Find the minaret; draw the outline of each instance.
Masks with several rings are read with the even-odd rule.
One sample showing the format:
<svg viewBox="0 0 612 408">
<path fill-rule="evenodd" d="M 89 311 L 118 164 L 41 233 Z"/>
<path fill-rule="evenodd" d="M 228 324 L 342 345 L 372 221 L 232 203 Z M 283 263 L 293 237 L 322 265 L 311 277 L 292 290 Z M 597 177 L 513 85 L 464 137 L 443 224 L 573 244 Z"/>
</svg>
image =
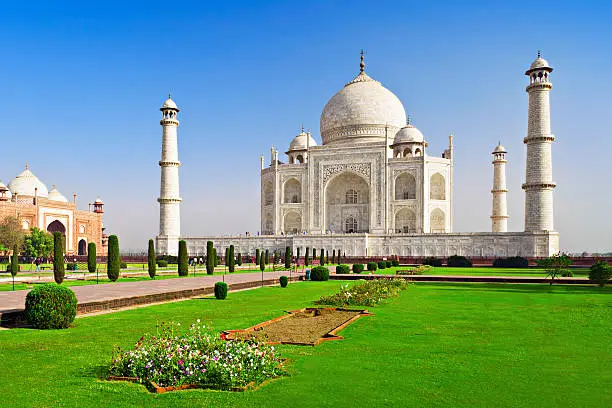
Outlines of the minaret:
<svg viewBox="0 0 612 408">
<path fill-rule="evenodd" d="M 526 89 L 529 96 L 528 119 L 528 130 L 523 142 L 527 145 L 526 164 L 526 180 L 522 187 L 525 191 L 525 231 L 553 231 L 553 191 L 555 184 L 552 180 L 552 161 L 551 146 L 555 136 L 551 133 L 550 118 L 550 108 L 549 95 L 552 85 L 549 81 L 549 76 L 553 69 L 538 51 L 538 57 L 524 74 L 530 77 L 530 82 Z"/>
<path fill-rule="evenodd" d="M 157 254 L 178 255 L 178 242 L 180 235 L 180 203 L 182 200 L 179 195 L 179 167 L 181 164 L 178 159 L 177 131 L 179 124 L 177 117 L 179 110 L 177 106 L 169 96 L 161 108 L 162 116 L 160 123 L 162 127 L 162 148 L 161 159 L 158 164 L 161 168 L 161 176 L 160 197 L 158 201 L 160 204 L 160 225 L 159 234 L 156 239 L 157 245 Z"/>
<path fill-rule="evenodd" d="M 493 184 L 493 188 L 491 192 L 493 196 L 492 213 L 491 217 L 492 223 L 492 232 L 507 232 L 507 223 L 508 219 L 507 204 L 506 169 L 506 149 L 499 143 L 492 153 L 494 157 L 493 162 L 494 169 Z"/>
</svg>

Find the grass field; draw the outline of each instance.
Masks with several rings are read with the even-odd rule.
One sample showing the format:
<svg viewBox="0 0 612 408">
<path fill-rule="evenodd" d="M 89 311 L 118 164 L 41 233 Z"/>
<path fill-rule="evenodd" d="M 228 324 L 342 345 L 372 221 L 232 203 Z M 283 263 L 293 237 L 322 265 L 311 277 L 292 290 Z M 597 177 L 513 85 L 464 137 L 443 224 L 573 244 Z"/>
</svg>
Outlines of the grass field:
<svg viewBox="0 0 612 408">
<path fill-rule="evenodd" d="M 425 273 L 428 275 L 454 275 L 477 276 L 523 276 L 544 277 L 548 274 L 542 269 L 534 268 L 508 268 L 478 267 L 466 268 L 460 267 L 433 267 L 430 271 Z M 396 270 L 404 270 L 411 269 L 414 267 L 400 266 L 383 269 L 379 269 L 374 273 L 379 274 L 396 274 Z M 573 277 L 588 277 L 589 272 L 589 268 L 572 268 Z"/>
<path fill-rule="evenodd" d="M 290 358 L 290 376 L 273 381 L 257 391 L 240 393 L 194 390 L 155 395 L 136 384 L 103 381 L 114 344 L 129 348 L 146 332 L 153 332 L 157 322 L 174 320 L 186 325 L 199 318 L 220 330 L 242 328 L 279 315 L 288 310 L 308 305 L 322 294 L 334 291 L 340 282 L 305 282 L 291 285 L 285 289 L 274 287 L 231 293 L 226 301 L 199 299 L 77 319 L 73 328 L 63 331 L 45 331 L 18 329 L 0 331 L 0 379 L 3 401 L 10 406 L 46 407 L 67 406 L 91 407 L 106 406 L 187 406 L 294 407 L 350 406 L 541 407 L 611 407 L 612 355 L 609 345 L 612 328 L 612 288 L 534 285 L 442 284 L 413 284 L 402 295 L 372 309 L 376 315 L 360 319 L 342 331 L 345 340 L 325 343 L 315 347 L 280 346 L 284 355 Z"/>
</svg>

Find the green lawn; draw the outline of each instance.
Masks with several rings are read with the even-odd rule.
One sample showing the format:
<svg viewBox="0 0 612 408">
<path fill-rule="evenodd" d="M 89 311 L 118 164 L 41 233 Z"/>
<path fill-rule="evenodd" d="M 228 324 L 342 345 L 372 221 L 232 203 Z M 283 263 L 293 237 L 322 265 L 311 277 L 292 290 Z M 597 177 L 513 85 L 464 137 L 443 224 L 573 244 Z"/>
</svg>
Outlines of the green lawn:
<svg viewBox="0 0 612 408">
<path fill-rule="evenodd" d="M 377 406 L 512 407 L 612 407 L 612 352 L 609 345 L 612 328 L 612 288 L 534 285 L 450 284 L 413 284 L 401 296 L 373 309 L 375 316 L 361 318 L 341 332 L 346 340 L 324 343 L 316 347 L 280 346 L 284 355 L 290 358 L 290 376 L 273 381 L 257 391 L 240 393 L 194 390 L 154 395 L 140 385 L 102 380 L 113 346 L 131 347 L 144 333 L 154 331 L 156 322 L 175 320 L 186 325 L 199 318 L 219 329 L 244 328 L 292 309 L 308 305 L 321 294 L 332 292 L 340 282 L 306 282 L 289 285 L 286 289 L 274 287 L 231 293 L 226 301 L 198 299 L 77 319 L 74 328 L 63 331 L 45 331 L 18 329 L 0 331 L 0 381 L 4 403 L 11 406 L 77 406 L 81 407 L 116 406 L 323 407 Z"/>
<path fill-rule="evenodd" d="M 508 268 L 478 267 L 466 268 L 460 267 L 433 267 L 429 272 L 423 273 L 429 275 L 445 275 L 449 276 L 453 275 L 476 276 L 507 276 L 546 277 L 547 273 L 544 270 L 535 268 Z M 379 269 L 374 273 L 379 274 L 396 274 L 396 270 L 406 270 L 415 268 L 411 266 L 400 266 L 383 269 Z M 589 272 L 589 268 L 572 268 L 573 277 L 588 277 Z"/>
</svg>

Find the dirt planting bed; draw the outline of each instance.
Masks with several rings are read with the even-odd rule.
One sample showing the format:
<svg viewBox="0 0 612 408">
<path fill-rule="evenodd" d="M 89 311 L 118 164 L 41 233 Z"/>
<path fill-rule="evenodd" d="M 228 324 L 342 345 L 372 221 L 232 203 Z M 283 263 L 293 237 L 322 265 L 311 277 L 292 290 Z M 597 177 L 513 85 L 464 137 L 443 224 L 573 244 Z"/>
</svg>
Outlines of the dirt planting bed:
<svg viewBox="0 0 612 408">
<path fill-rule="evenodd" d="M 370 314 L 365 310 L 348 310 L 336 308 L 307 308 L 289 312 L 289 314 L 257 325 L 244 330 L 233 330 L 224 332 L 225 338 L 229 340 L 240 340 L 255 339 L 261 341 L 265 341 L 269 344 L 283 344 L 314 345 L 326 340 L 338 340 L 344 337 L 334 334 L 361 316 Z"/>
</svg>

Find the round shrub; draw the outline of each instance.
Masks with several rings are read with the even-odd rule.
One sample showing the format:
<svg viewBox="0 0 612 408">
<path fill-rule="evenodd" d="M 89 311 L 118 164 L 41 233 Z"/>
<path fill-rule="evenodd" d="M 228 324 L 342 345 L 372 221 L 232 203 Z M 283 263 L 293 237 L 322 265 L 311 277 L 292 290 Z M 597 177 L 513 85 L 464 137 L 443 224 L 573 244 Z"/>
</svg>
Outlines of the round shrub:
<svg viewBox="0 0 612 408">
<path fill-rule="evenodd" d="M 442 260 L 434 257 L 428 257 L 424 258 L 422 263 L 423 265 L 427 265 L 435 267 L 441 267 L 442 265 Z"/>
<path fill-rule="evenodd" d="M 347 265 L 341 264 L 343 265 L 338 265 L 336 268 L 336 273 L 339 274 L 346 274 L 350 273 L 350 269 L 348 265 Z"/>
<path fill-rule="evenodd" d="M 450 267 L 472 267 L 472 262 L 467 258 L 465 256 L 453 255 L 454 256 L 450 256 L 447 260 L 447 266 Z"/>
<path fill-rule="evenodd" d="M 603 287 L 612 277 L 612 267 L 602 260 L 597 260 L 590 268 L 589 277 L 589 281 L 597 284 Z"/>
<path fill-rule="evenodd" d="M 122 261 L 120 264 L 120 269 L 127 269 L 127 263 Z"/>
<path fill-rule="evenodd" d="M 398 260 L 395 260 L 395 259 L 390 262 L 392 262 L 392 266 L 394 267 L 398 267 L 400 265 Z"/>
<path fill-rule="evenodd" d="M 157 262 L 157 266 L 160 267 L 167 267 L 168 265 L 168 261 L 164 260 L 158 260 Z"/>
<path fill-rule="evenodd" d="M 561 276 L 564 277 L 573 277 L 573 272 L 570 270 L 565 270 L 567 271 L 563 272 Z"/>
<path fill-rule="evenodd" d="M 226 283 L 224 282 L 217 282 L 215 283 L 214 292 L 215 298 L 219 300 L 223 300 L 227 298 L 228 287 Z"/>
<path fill-rule="evenodd" d="M 392 261 L 385 261 L 386 267 L 387 268 L 391 268 L 392 266 Z"/>
<path fill-rule="evenodd" d="M 321 266 L 317 266 L 311 269 L 310 279 L 313 281 L 325 281 L 329 280 L 329 272 L 328 268 Z"/>
<path fill-rule="evenodd" d="M 288 283 L 288 277 L 286 276 L 281 276 L 280 279 L 280 286 L 283 288 L 287 287 Z"/>
<path fill-rule="evenodd" d="M 364 270 L 364 264 L 353 264 L 352 268 L 353 272 L 358 274 L 363 272 Z"/>
<path fill-rule="evenodd" d="M 368 262 L 367 266 L 367 270 L 370 271 L 375 271 L 377 270 L 377 266 L 376 262 Z"/>
<path fill-rule="evenodd" d="M 27 321 L 35 327 L 41 329 L 59 329 L 68 328 L 75 318 L 77 307 L 77 300 L 73 291 L 66 287 L 52 283 L 35 286 L 26 296 L 25 309 L 25 314 Z"/>
<path fill-rule="evenodd" d="M 384 261 L 380 261 L 377 263 L 378 269 L 385 269 L 386 267 L 386 262 Z"/>
</svg>

